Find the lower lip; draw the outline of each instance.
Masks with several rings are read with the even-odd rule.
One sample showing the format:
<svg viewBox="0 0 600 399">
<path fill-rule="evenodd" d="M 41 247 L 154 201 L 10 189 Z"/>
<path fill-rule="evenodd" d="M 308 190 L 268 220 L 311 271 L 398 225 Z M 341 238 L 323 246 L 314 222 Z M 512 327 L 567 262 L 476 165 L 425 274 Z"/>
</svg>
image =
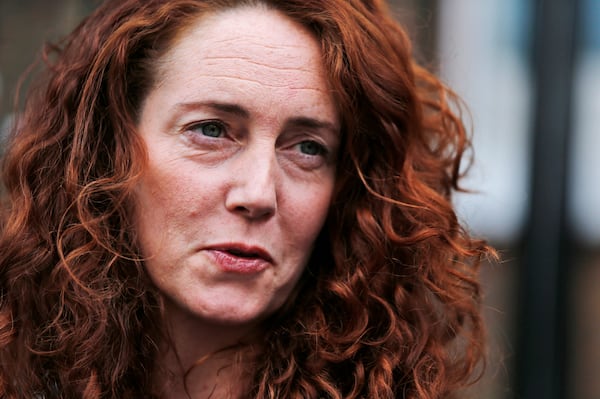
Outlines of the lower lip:
<svg viewBox="0 0 600 399">
<path fill-rule="evenodd" d="M 209 250 L 208 253 L 222 270 L 226 272 L 241 274 L 254 274 L 259 273 L 269 267 L 270 262 L 262 258 L 249 258 L 237 256 L 225 251 L 217 250 Z"/>
</svg>

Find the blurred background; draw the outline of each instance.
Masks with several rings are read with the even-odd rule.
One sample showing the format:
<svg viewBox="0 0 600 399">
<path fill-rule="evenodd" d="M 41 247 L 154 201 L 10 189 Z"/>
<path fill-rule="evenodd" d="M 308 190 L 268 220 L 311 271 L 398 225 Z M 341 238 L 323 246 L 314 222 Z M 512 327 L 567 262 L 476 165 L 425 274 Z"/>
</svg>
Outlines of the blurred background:
<svg viewBox="0 0 600 399">
<path fill-rule="evenodd" d="M 415 43 L 415 54 L 421 62 L 440 75 L 467 103 L 471 114 L 467 122 L 474 135 L 476 161 L 464 185 L 477 192 L 455 198 L 461 218 L 474 233 L 485 237 L 500 250 L 502 262 L 483 265 L 483 282 L 486 294 L 485 309 L 490 339 L 487 371 L 480 383 L 469 392 L 473 398 L 502 399 L 600 399 L 600 226 L 600 41 L 600 0 L 390 0 L 389 4 L 394 14 L 406 27 Z M 43 42 L 56 40 L 69 31 L 99 3 L 94 0 L 0 0 L 0 133 L 4 134 L 11 120 L 13 101 L 19 77 L 38 56 Z"/>
</svg>

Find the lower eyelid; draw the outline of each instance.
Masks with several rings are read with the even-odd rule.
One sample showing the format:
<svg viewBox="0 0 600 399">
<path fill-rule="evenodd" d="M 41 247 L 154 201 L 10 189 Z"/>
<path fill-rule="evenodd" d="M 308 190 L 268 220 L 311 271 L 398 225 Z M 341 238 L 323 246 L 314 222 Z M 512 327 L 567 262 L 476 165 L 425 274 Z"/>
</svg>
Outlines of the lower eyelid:
<svg viewBox="0 0 600 399">
<path fill-rule="evenodd" d="M 327 154 L 324 153 L 313 155 L 301 153 L 298 149 L 294 148 L 290 148 L 282 153 L 283 154 L 287 162 L 290 162 L 295 165 L 301 169 L 306 170 L 316 170 L 321 168 L 326 165 L 331 165 L 330 158 Z"/>
</svg>

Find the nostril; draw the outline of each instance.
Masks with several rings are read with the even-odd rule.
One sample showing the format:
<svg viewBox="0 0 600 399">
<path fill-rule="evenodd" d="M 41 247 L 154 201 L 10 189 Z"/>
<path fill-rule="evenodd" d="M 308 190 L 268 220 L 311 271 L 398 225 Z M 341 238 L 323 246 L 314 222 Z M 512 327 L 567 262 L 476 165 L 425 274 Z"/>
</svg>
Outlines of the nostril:
<svg viewBox="0 0 600 399">
<path fill-rule="evenodd" d="M 276 207 L 267 207 L 265 206 L 261 207 L 257 207 L 237 206 L 234 211 L 238 213 L 245 217 L 253 219 L 258 219 L 267 218 L 271 216 L 275 213 Z"/>
</svg>

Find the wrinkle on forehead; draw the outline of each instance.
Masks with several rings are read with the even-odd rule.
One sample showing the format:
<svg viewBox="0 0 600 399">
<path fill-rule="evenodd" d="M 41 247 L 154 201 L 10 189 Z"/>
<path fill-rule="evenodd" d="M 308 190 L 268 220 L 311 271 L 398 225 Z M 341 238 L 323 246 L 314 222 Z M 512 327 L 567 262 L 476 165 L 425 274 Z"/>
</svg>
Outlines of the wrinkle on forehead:
<svg viewBox="0 0 600 399">
<path fill-rule="evenodd" d="M 255 104 L 254 97 L 266 95 L 260 91 L 260 87 L 267 88 L 268 97 L 285 97 L 292 101 L 301 97 L 303 93 L 311 93 L 309 98 L 319 107 L 330 98 L 331 90 L 323 62 L 322 51 L 317 39 L 308 29 L 279 11 L 252 7 L 243 7 L 236 10 L 228 10 L 200 18 L 172 43 L 171 48 L 160 58 L 154 88 L 176 89 L 185 101 L 196 101 L 199 96 L 214 97 L 229 101 L 248 101 Z M 263 103 L 262 112 L 266 112 Z"/>
<path fill-rule="evenodd" d="M 216 55 L 222 56 L 230 52 L 231 57 L 240 56 L 239 47 L 244 46 L 251 50 L 261 51 L 270 50 L 266 54 L 284 54 L 289 57 L 286 61 L 301 61 L 307 61 L 298 56 L 298 49 L 304 49 L 311 46 L 315 50 L 313 55 L 322 61 L 321 50 L 316 37 L 305 27 L 280 11 L 258 4 L 260 5 L 243 6 L 204 15 L 181 33 L 172 45 L 163 58 L 166 60 L 174 56 L 173 51 L 184 50 L 186 46 L 199 46 L 203 52 L 203 57 L 207 59 Z M 251 10 L 256 20 L 250 21 L 242 19 L 237 20 L 239 24 L 234 30 L 227 24 L 227 19 L 236 19 L 240 14 Z M 289 36 L 289 28 L 302 32 L 302 37 L 295 35 Z M 275 17 L 279 17 L 279 22 L 284 21 L 284 24 L 271 24 Z M 196 37 L 195 44 L 185 40 L 186 37 Z"/>
<path fill-rule="evenodd" d="M 312 72 L 309 68 L 305 68 L 300 66 L 290 66 L 274 65 L 264 62 L 260 62 L 253 59 L 249 57 L 245 57 L 240 55 L 241 56 L 206 56 L 202 58 L 206 61 L 210 61 L 213 60 L 217 61 L 222 60 L 241 61 L 261 67 L 272 69 L 280 71 L 291 71 L 296 72 L 300 71 L 305 72 Z"/>
<path fill-rule="evenodd" d="M 315 43 L 306 42 L 302 44 L 294 45 L 285 45 L 287 44 L 275 45 L 262 41 L 249 40 L 244 36 L 229 40 L 227 45 L 220 45 L 211 37 L 207 37 L 199 38 L 202 58 L 202 61 L 209 63 L 214 60 L 229 60 L 235 62 L 243 62 L 257 66 L 276 70 L 287 71 L 300 71 L 313 72 L 307 67 L 308 61 L 322 62 L 322 58 L 320 54 L 320 50 Z M 167 55 L 166 59 L 177 61 L 177 53 L 182 53 L 186 51 L 190 51 L 193 43 L 187 42 Z M 314 45 L 313 52 L 307 57 L 305 51 L 301 57 L 299 50 L 305 49 Z M 244 51 L 239 51 L 242 47 Z"/>
<path fill-rule="evenodd" d="M 281 44 L 272 44 L 264 43 L 261 36 L 255 35 L 249 35 L 247 34 L 242 37 L 235 37 L 213 40 L 214 44 L 229 45 L 234 46 L 238 45 L 241 39 L 249 41 L 250 43 L 254 42 L 254 44 L 267 48 L 278 50 L 286 48 L 294 49 L 303 48 L 305 44 L 301 43 L 295 44 L 282 42 Z"/>
<path fill-rule="evenodd" d="M 217 75 L 195 75 L 198 77 L 208 77 L 216 79 L 237 80 L 235 81 L 246 82 L 256 84 L 263 86 L 272 88 L 277 89 L 283 88 L 287 89 L 300 90 L 310 90 L 318 92 L 325 92 L 326 90 L 314 87 L 310 87 L 301 85 L 296 85 L 288 80 L 281 84 L 272 83 L 276 80 L 270 79 L 271 84 L 262 80 L 249 78 L 248 76 L 243 77 L 236 75 L 231 75 L 219 74 Z"/>
<path fill-rule="evenodd" d="M 235 9 L 213 14 L 206 18 L 201 18 L 180 37 L 162 58 L 157 73 L 157 86 L 161 86 L 165 79 L 175 71 L 177 64 L 193 62 L 198 64 L 199 69 L 207 76 L 237 79 L 242 78 L 269 87 L 280 88 L 302 88 L 303 75 L 314 75 L 316 66 L 322 65 L 321 49 L 311 32 L 285 15 L 275 10 L 249 7 L 243 10 L 253 10 L 258 21 L 239 19 Z M 264 26 L 275 18 L 279 19 L 278 23 Z M 290 28 L 302 34 L 289 35 Z M 237 71 L 245 71 L 247 76 L 240 76 Z M 236 20 L 235 27 L 231 26 L 230 20 Z M 178 79 L 187 78 L 179 75 Z M 321 91 L 328 90 L 324 86 Z"/>
</svg>

